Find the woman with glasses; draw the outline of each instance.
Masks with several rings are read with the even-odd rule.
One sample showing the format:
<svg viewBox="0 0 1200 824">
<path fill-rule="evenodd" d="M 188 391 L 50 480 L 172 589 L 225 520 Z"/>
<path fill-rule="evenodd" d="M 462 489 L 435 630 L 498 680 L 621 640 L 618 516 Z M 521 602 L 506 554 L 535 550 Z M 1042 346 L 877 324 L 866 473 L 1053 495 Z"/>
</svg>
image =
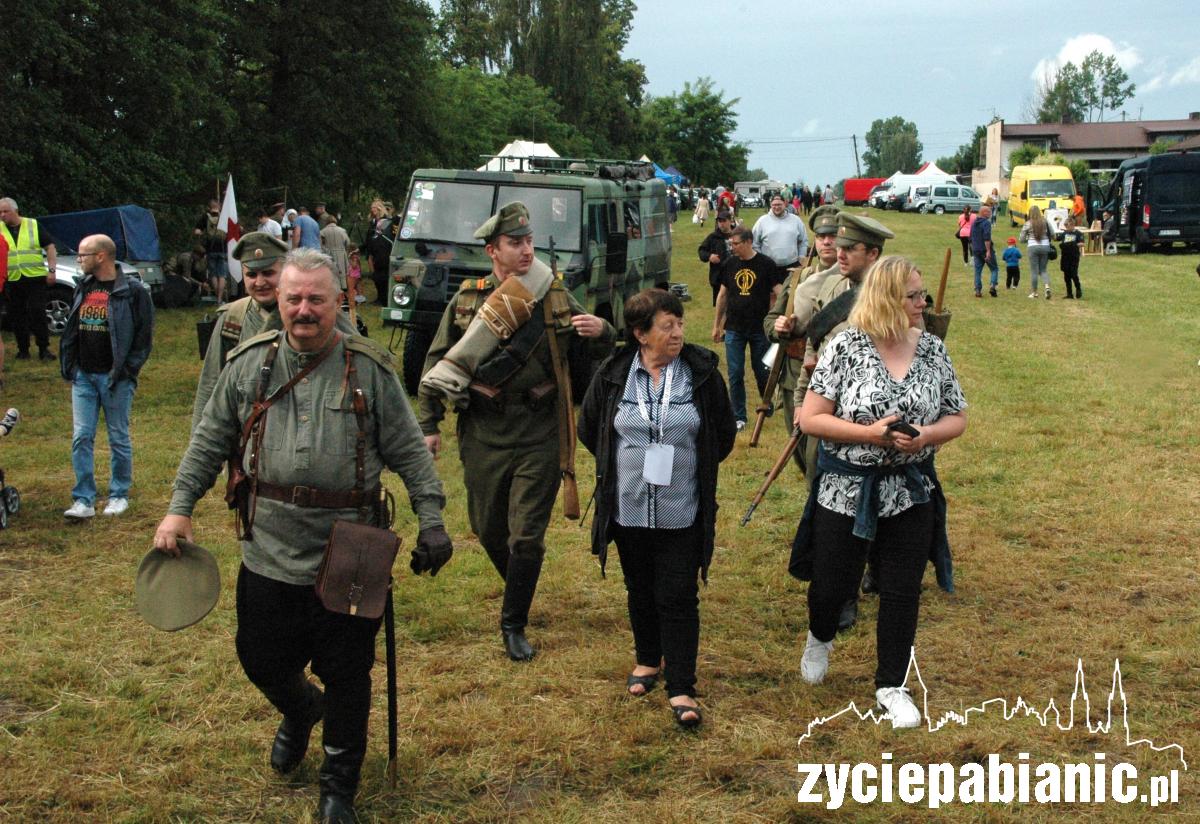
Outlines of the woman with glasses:
<svg viewBox="0 0 1200 824">
<path fill-rule="evenodd" d="M 841 606 L 855 594 L 869 549 L 878 557 L 880 602 L 877 623 L 876 702 L 890 716 L 894 727 L 918 727 L 921 716 L 904 684 L 916 630 L 921 582 L 926 564 L 945 543 L 945 500 L 932 463 L 938 447 L 961 435 L 966 427 L 965 400 L 942 340 L 921 330 L 927 295 L 918 269 L 906 258 L 891 255 L 876 262 L 867 273 L 848 319 L 850 326 L 831 340 L 814 369 L 799 420 L 804 433 L 820 438 L 817 469 L 792 558 L 801 557 L 811 583 L 808 592 L 809 632 L 800 670 L 805 682 L 818 685 L 826 675 Z"/>
</svg>

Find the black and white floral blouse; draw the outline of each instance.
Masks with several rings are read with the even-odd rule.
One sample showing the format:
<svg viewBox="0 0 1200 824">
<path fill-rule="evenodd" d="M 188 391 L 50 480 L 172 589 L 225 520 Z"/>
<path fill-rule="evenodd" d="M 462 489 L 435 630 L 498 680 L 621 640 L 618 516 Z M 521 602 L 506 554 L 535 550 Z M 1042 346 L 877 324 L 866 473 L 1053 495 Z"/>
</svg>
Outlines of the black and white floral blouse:
<svg viewBox="0 0 1200 824">
<path fill-rule="evenodd" d="M 811 390 L 834 403 L 834 414 L 839 418 L 866 426 L 893 414 L 918 428 L 965 409 L 967 404 L 943 342 L 933 334 L 923 333 L 918 342 L 914 358 L 906 376 L 898 381 L 892 377 L 869 336 L 857 328 L 851 327 L 835 336 L 822 353 L 808 385 Z M 934 454 L 936 447 L 927 447 L 914 454 L 872 444 L 823 442 L 824 449 L 840 460 L 863 466 L 895 465 L 922 462 Z M 854 517 L 861 478 L 827 473 L 821 479 L 817 502 L 827 510 Z M 889 475 L 880 479 L 878 517 L 891 517 L 913 506 L 902 475 Z"/>
</svg>

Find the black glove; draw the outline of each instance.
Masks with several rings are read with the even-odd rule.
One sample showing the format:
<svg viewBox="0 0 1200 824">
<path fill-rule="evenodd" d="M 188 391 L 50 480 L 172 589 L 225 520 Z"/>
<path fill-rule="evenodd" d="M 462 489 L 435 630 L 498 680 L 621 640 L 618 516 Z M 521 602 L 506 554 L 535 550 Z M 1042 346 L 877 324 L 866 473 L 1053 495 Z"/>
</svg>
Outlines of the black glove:
<svg viewBox="0 0 1200 824">
<path fill-rule="evenodd" d="M 417 539 L 416 548 L 411 551 L 410 568 L 415 575 L 429 570 L 432 578 L 449 561 L 453 553 L 453 546 L 450 538 L 442 525 L 421 530 Z"/>
</svg>

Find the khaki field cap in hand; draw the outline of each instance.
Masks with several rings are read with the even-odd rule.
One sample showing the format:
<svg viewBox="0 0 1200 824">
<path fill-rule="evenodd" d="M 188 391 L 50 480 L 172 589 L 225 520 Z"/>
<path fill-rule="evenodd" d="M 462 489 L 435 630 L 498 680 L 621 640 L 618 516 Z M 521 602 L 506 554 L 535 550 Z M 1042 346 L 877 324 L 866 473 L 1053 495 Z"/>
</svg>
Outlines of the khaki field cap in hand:
<svg viewBox="0 0 1200 824">
<path fill-rule="evenodd" d="M 837 216 L 841 210 L 835 205 L 824 205 L 814 210 L 809 220 L 809 227 L 816 235 L 836 234 L 838 229 Z"/>
<path fill-rule="evenodd" d="M 251 270 L 259 270 L 269 266 L 279 259 L 285 257 L 289 251 L 289 247 L 280 240 L 266 232 L 255 231 L 243 235 L 236 245 L 233 251 L 233 257 Z"/>
<path fill-rule="evenodd" d="M 163 631 L 177 631 L 192 625 L 204 618 L 216 604 L 220 590 L 220 577 L 216 561 L 208 551 L 198 545 L 179 539 L 180 557 L 177 558 L 153 548 L 141 561 L 135 582 L 135 599 L 138 612 L 152 626 Z"/>
<path fill-rule="evenodd" d="M 895 238 L 894 233 L 878 221 L 868 216 L 851 214 L 842 210 L 837 217 L 837 239 L 834 243 L 839 247 L 850 248 L 859 243 L 882 248 L 886 239 Z"/>
<path fill-rule="evenodd" d="M 522 202 L 513 202 L 504 206 L 495 214 L 488 218 L 474 233 L 474 237 L 490 241 L 498 235 L 507 235 L 513 237 L 518 237 L 530 234 L 533 230 L 530 221 L 529 211 Z"/>
</svg>

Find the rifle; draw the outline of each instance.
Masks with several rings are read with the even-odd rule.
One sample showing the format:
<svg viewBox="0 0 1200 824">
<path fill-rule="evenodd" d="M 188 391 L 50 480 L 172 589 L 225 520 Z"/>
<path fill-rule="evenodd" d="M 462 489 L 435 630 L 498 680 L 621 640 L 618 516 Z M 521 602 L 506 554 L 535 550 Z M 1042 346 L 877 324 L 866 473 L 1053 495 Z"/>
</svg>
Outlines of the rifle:
<svg viewBox="0 0 1200 824">
<path fill-rule="evenodd" d="M 761 397 L 761 402 L 756 409 L 757 415 L 749 443 L 752 448 L 757 446 L 765 420 L 771 409 L 771 399 L 777 386 L 787 358 L 787 346 L 780 340 L 768 379 Z M 800 272 L 809 266 L 815 256 L 815 247 L 812 247 L 803 263 L 799 265 L 793 273 L 792 280 L 787 293 L 790 302 L 797 286 Z"/>
<path fill-rule="evenodd" d="M 548 294 L 543 301 L 545 325 L 558 391 L 556 404 L 558 416 L 560 474 L 562 479 L 564 516 L 570 520 L 577 520 L 580 516 L 577 482 L 575 472 L 576 425 L 570 378 L 567 365 L 559 346 L 555 320 Z M 550 265 L 554 279 L 558 280 L 556 254 L 554 241 L 552 236 L 549 240 Z"/>
<path fill-rule="evenodd" d="M 941 277 L 932 311 L 927 313 L 924 318 L 926 331 L 944 340 L 948 331 L 951 313 L 943 311 L 943 302 L 948 276 L 951 254 L 951 249 L 947 248 L 943 263 Z"/>
<path fill-rule="evenodd" d="M 767 474 L 766 479 L 755 495 L 747 511 L 741 520 L 740 525 L 744 527 L 748 524 L 757 506 L 761 503 L 770 487 L 790 460 L 798 445 L 802 434 L 799 427 L 795 427 L 789 440 L 779 458 Z"/>
</svg>

